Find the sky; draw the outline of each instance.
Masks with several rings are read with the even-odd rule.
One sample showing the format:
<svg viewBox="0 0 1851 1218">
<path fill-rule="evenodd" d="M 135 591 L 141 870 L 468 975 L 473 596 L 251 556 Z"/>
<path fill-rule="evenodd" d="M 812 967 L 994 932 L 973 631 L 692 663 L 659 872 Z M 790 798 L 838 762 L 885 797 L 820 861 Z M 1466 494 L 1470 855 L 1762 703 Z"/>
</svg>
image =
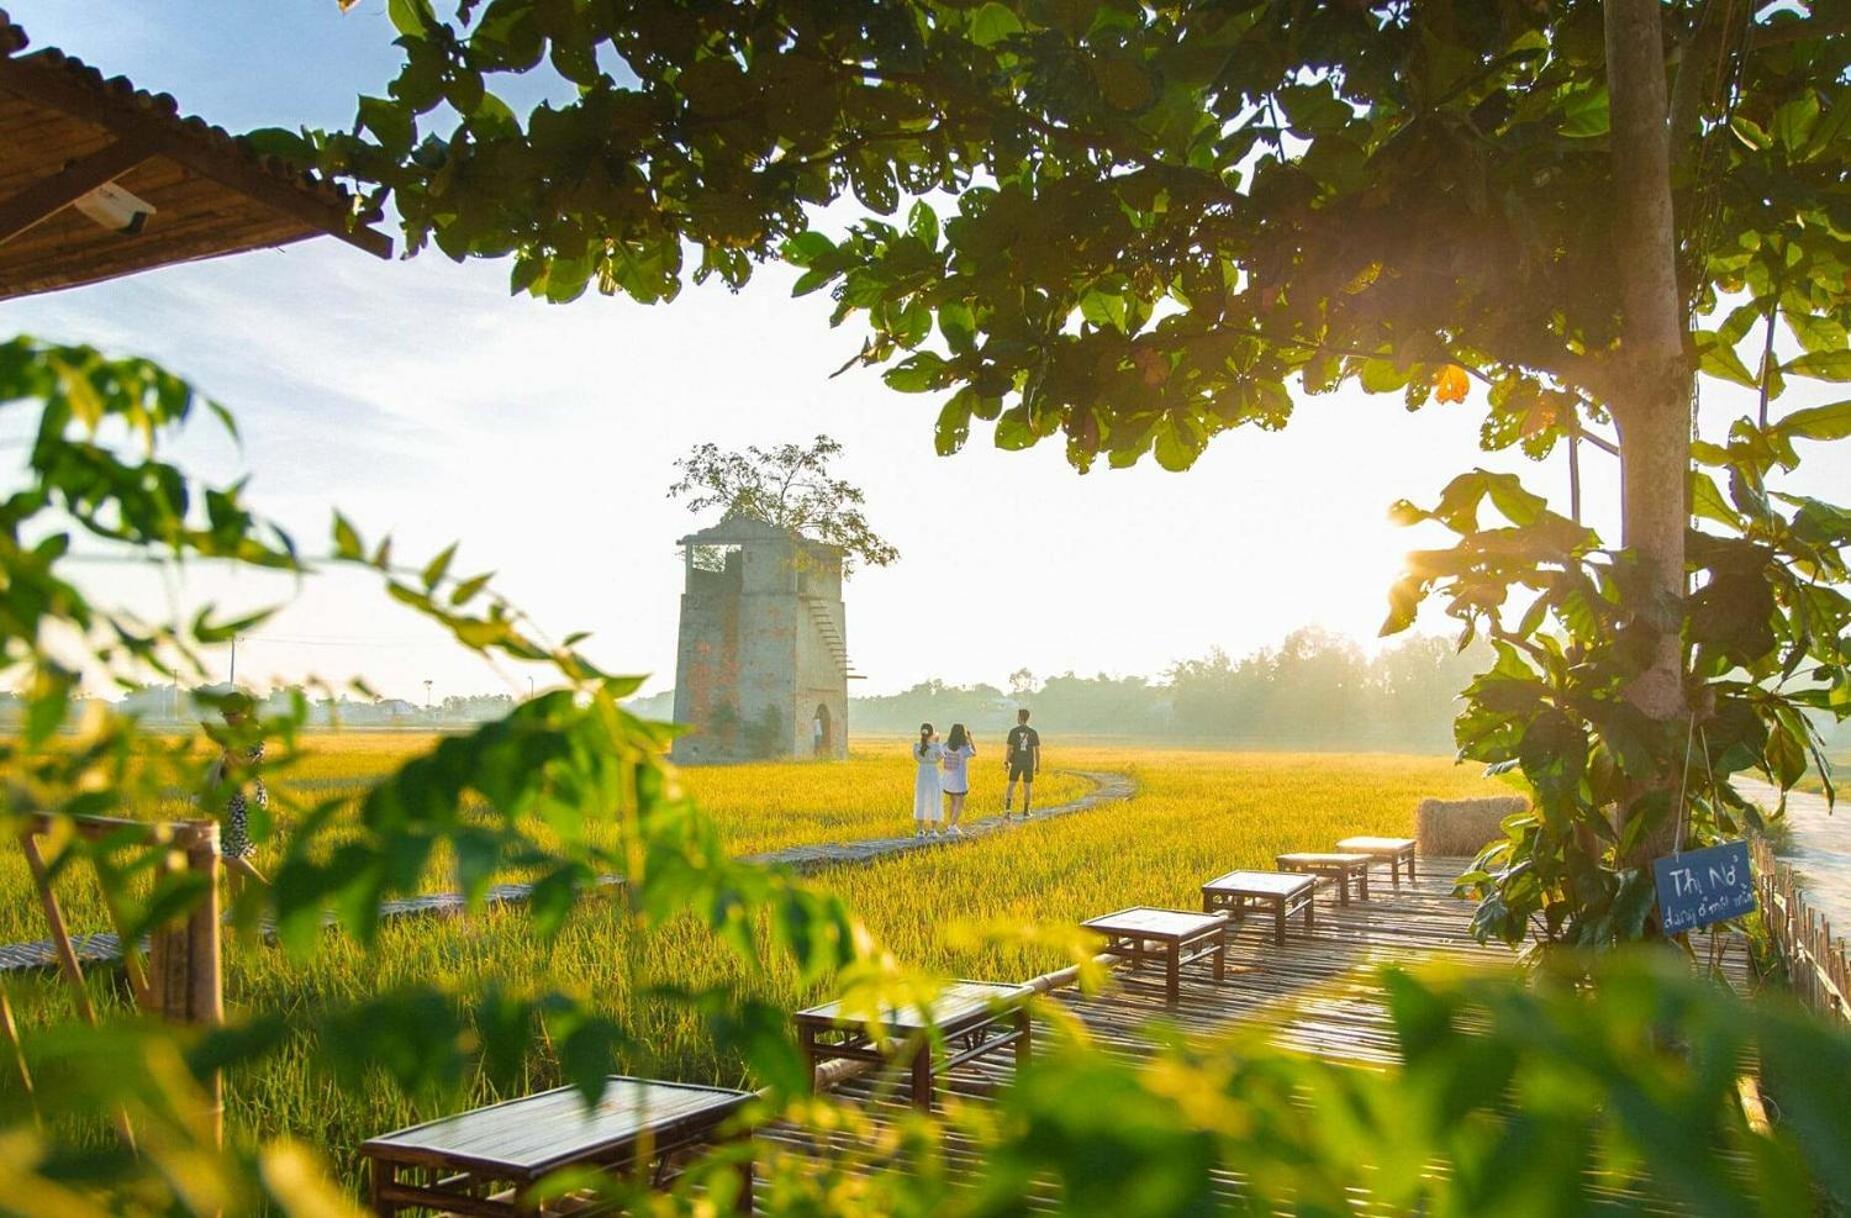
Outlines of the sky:
<svg viewBox="0 0 1851 1218">
<path fill-rule="evenodd" d="M 649 691 L 672 685 L 682 564 L 673 542 L 701 523 L 665 495 L 677 455 L 708 439 L 732 447 L 834 435 L 847 449 L 839 472 L 866 488 L 868 517 L 901 551 L 897 565 L 857 573 L 846 589 L 849 647 L 861 694 L 900 690 L 926 678 L 1003 684 L 1011 672 L 1152 674 L 1215 647 L 1244 654 L 1311 624 L 1372 641 L 1405 551 L 1449 536 L 1391 526 L 1385 512 L 1399 497 L 1430 503 L 1449 478 L 1476 465 L 1515 471 L 1566 511 L 1566 465 L 1477 449 L 1482 397 L 1408 414 L 1397 395 L 1369 398 L 1355 388 L 1303 399 L 1284 432 L 1228 432 L 1184 475 L 1143 466 L 1076 475 L 1056 443 L 1018 454 L 995 450 L 979 424 L 964 453 L 941 459 L 932 450 L 937 397 L 894 393 L 870 370 L 829 377 L 861 344 L 854 322 L 830 330 L 827 294 L 790 299 L 791 269 L 765 265 L 744 291 L 691 286 L 666 307 L 595 295 L 563 307 L 508 295 L 506 263 L 454 264 L 435 252 L 384 262 L 328 238 L 4 304 L 0 329 L 157 358 L 235 412 L 244 438 L 236 445 L 202 419 L 176 451 L 203 475 L 253 474 L 248 501 L 321 553 L 336 505 L 371 539 L 390 531 L 401 560 L 461 541 L 456 571 L 497 571 L 497 586 L 553 637 L 591 630 L 585 652 L 608 670 L 650 675 Z M 229 129 L 350 125 L 357 95 L 383 92 L 399 61 L 383 0 L 363 0 L 343 15 L 333 0 L 8 0 L 36 47 L 56 46 Z M 83 572 L 94 593 L 143 610 L 285 606 L 238 647 L 238 678 L 252 684 L 361 676 L 388 697 L 527 691 L 527 673 L 487 667 L 352 573 L 288 581 L 196 566 L 176 575 L 97 563 Z M 1588 521 L 1617 541 L 1615 462 L 1591 450 L 1582 459 Z M 1851 455 L 1818 451 L 1796 489 L 1819 491 L 1851 481 Z M 1706 385 L 1704 424 L 1716 434 L 1751 403 Z M 1833 400 L 1811 386 L 1788 394 L 1791 406 Z M 17 434 L 23 420 L 0 418 L 0 435 Z"/>
</svg>

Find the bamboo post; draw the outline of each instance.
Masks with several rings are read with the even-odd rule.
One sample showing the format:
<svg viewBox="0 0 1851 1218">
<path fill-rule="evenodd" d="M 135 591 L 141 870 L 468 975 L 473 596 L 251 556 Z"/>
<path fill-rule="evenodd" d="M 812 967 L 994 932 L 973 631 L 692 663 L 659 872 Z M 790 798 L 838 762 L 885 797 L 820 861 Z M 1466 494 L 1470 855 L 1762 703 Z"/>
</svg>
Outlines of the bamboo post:
<svg viewBox="0 0 1851 1218">
<path fill-rule="evenodd" d="M 20 834 L 21 846 L 29 867 L 50 932 L 61 970 L 72 988 L 74 1002 L 80 1016 L 87 1025 L 95 1026 L 98 1020 L 85 985 L 83 972 L 70 937 L 60 904 L 51 886 L 49 873 L 38 847 L 35 834 L 28 830 Z"/>
<path fill-rule="evenodd" d="M 163 874 L 177 863 L 205 878 L 204 896 L 184 921 L 158 928 L 152 936 L 150 982 L 155 1012 L 175 1024 L 212 1026 L 223 1022 L 219 832 L 217 822 L 201 821 L 175 825 L 174 852 L 160 861 L 159 869 Z M 207 1098 L 207 1116 L 215 1143 L 223 1144 L 223 1089 L 221 1076 L 216 1071 L 204 1082 Z"/>
<path fill-rule="evenodd" d="M 34 1104 L 36 1118 L 36 1099 L 32 1076 L 24 1054 L 9 996 L 4 986 L 0 986 L 0 1033 L 4 1034 L 13 1055 L 18 1074 L 25 1094 Z"/>
</svg>

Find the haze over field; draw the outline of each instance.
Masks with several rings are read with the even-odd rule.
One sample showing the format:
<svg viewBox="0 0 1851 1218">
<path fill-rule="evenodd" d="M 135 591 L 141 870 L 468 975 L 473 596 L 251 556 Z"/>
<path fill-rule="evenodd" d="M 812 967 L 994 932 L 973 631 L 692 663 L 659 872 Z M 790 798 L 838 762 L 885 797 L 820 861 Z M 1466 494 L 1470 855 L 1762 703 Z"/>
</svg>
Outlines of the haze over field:
<svg viewBox="0 0 1851 1218">
<path fill-rule="evenodd" d="M 1554 502 L 1566 501 L 1566 466 L 1477 450 L 1478 404 L 1430 407 L 1410 419 L 1393 397 L 1366 399 L 1354 389 L 1303 401 L 1288 431 L 1223 436 L 1185 478 L 1145 465 L 1076 477 L 1054 442 L 1026 455 L 994 451 L 981 424 L 964 454 L 941 460 L 931 450 L 936 397 L 897 395 L 867 371 L 828 376 L 861 342 L 857 329 L 828 330 L 826 294 L 789 301 L 792 268 L 764 267 L 742 294 L 691 286 L 673 310 L 592 298 L 565 308 L 507 296 L 504 265 L 454 266 L 434 252 L 404 264 L 378 262 L 330 240 L 170 270 L 11 305 L 16 330 L 155 356 L 234 407 L 248 439 L 242 452 L 201 423 L 184 457 L 209 474 L 259 468 L 252 501 L 294 527 L 311 552 L 323 547 L 330 505 L 338 504 L 373 534 L 392 529 L 407 556 L 463 539 L 459 568 L 500 570 L 506 591 L 553 633 L 594 630 L 593 656 L 612 669 L 654 673 L 653 691 L 672 683 L 681 565 L 672 543 L 696 522 L 664 497 L 673 458 L 701 439 L 760 444 L 830 432 L 848 447 L 841 473 L 867 488 L 869 517 L 902 551 L 897 566 L 858 574 L 847 591 L 849 651 L 869 694 L 900 691 L 929 678 L 970 685 L 1018 670 L 1153 675 L 1217 646 L 1239 656 L 1313 623 L 1364 641 L 1373 637 L 1404 550 L 1440 537 L 1391 527 L 1384 511 L 1398 497 L 1430 501 L 1449 477 L 1476 464 L 1519 471 Z M 191 6 L 184 21 L 154 2 L 103 5 L 17 0 L 9 8 L 40 45 L 64 46 L 231 128 L 350 124 L 355 94 L 381 91 L 398 62 L 382 0 L 366 0 L 343 17 L 331 0 L 263 6 L 222 1 Z M 383 603 L 363 580 L 314 579 L 288 610 L 240 649 L 239 674 L 256 682 L 365 675 L 381 693 L 422 703 L 427 679 L 437 695 L 526 691 L 522 675 L 493 673 Z M 288 584 L 198 570 L 177 584 L 155 572 L 99 569 L 96 586 L 152 606 L 222 598 L 246 607 L 293 591 Z M 1588 517 L 1616 542 L 1613 463 L 1586 454 Z M 1821 447 L 1795 486 L 1820 489 L 1851 480 L 1848 454 Z M 1749 395 L 1724 390 L 1703 406 L 1711 423 L 1748 409 Z M 1809 381 L 1789 394 L 1793 407 L 1824 401 L 1828 387 Z"/>
</svg>

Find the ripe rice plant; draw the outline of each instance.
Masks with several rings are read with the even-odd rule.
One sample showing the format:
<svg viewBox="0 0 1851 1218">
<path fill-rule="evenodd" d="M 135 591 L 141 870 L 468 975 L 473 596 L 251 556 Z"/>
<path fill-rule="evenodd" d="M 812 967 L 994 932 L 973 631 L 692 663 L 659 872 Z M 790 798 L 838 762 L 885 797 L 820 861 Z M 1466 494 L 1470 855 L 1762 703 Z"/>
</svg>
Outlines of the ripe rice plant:
<svg viewBox="0 0 1851 1218">
<path fill-rule="evenodd" d="M 963 846 L 915 852 L 863 866 L 832 869 L 815 880 L 840 892 L 893 954 L 908 964 L 947 975 L 1019 980 L 1063 963 L 1055 949 L 961 933 L 973 927 L 1063 926 L 1130 903 L 1195 907 L 1200 880 L 1227 868 L 1268 865 L 1278 851 L 1327 846 L 1346 833 L 1409 832 L 1419 798 L 1493 793 L 1498 785 L 1444 759 L 1395 756 L 1205 752 L 1104 746 L 1062 751 L 1063 766 L 1128 773 L 1138 784 L 1133 800 L 1033 824 Z M 321 955 L 303 966 L 258 943 L 228 946 L 227 995 L 230 1013 L 309 1012 L 415 982 L 452 980 L 460 990 L 557 988 L 578 994 L 623 1020 L 631 1042 L 619 1048 L 622 1069 L 633 1073 L 731 1085 L 747 1081 L 742 1063 L 717 1052 L 706 1028 L 688 1007 L 649 996 L 655 986 L 699 989 L 724 983 L 788 1011 L 818 998 L 785 964 L 751 976 L 691 917 L 639 932 L 621 901 L 584 904 L 551 945 L 541 941 L 519 909 L 494 909 L 478 917 L 406 919 L 387 926 L 374 953 L 331 935 Z M 229 1125 L 233 1131 L 300 1134 L 329 1149 L 351 1180 L 353 1148 L 368 1137 L 401 1125 L 558 1083 L 558 1062 L 532 1054 L 514 1079 L 461 1078 L 446 1092 L 407 1098 L 386 1083 L 356 1091 L 333 1088 L 316 1043 L 303 1033 L 280 1052 L 228 1079 Z M 783 763 L 686 772 L 683 776 L 733 839 L 753 850 L 812 830 L 816 838 L 868 837 L 904 828 L 912 777 L 901 745 L 858 752 L 848 764 Z M 15 997 L 31 1021 L 68 1017 L 68 1003 L 56 984 L 40 981 Z M 993 815 L 1000 801 L 1001 765 L 978 770 L 970 815 Z M 1047 804 L 1078 786 L 1045 782 Z"/>
<path fill-rule="evenodd" d="M 683 784 L 713 818 L 724 842 L 736 854 L 758 853 L 801 844 L 855 840 L 909 833 L 914 771 L 904 739 L 860 742 L 846 762 L 814 761 L 767 762 L 679 771 Z M 301 749 L 266 772 L 272 829 L 258 840 L 254 864 L 269 874 L 296 819 L 324 800 L 359 797 L 369 784 L 413 754 L 428 749 L 434 737 L 424 733 L 333 733 L 304 736 Z M 47 932 L 21 855 L 0 850 L 0 944 L 43 939 Z M 56 888 L 74 932 L 107 930 L 108 920 L 90 875 L 61 876 Z M 972 769 L 972 794 L 966 821 L 995 814 L 1000 807 L 1004 776 L 999 753 L 981 756 Z M 152 806 L 129 810 L 141 818 L 176 820 L 207 816 L 188 792 L 175 790 Z M 1050 769 L 1037 785 L 1037 801 L 1046 807 L 1069 800 L 1089 789 L 1084 780 Z"/>
</svg>

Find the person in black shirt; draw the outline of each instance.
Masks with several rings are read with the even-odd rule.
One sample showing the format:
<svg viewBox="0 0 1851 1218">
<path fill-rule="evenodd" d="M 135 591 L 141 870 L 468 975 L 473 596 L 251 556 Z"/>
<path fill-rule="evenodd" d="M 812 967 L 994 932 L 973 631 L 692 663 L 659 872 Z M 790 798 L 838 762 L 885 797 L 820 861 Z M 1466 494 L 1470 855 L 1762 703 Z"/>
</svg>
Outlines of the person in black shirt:
<svg viewBox="0 0 1851 1218">
<path fill-rule="evenodd" d="M 1018 711 L 1018 725 L 1009 732 L 1005 752 L 1005 762 L 1008 774 L 1005 804 L 1005 820 L 1010 818 L 1017 781 L 1023 785 L 1023 815 L 1025 820 L 1030 813 L 1032 802 L 1032 788 L 1035 776 L 1039 772 L 1041 758 L 1039 734 L 1029 725 L 1030 713 L 1026 708 Z"/>
</svg>

